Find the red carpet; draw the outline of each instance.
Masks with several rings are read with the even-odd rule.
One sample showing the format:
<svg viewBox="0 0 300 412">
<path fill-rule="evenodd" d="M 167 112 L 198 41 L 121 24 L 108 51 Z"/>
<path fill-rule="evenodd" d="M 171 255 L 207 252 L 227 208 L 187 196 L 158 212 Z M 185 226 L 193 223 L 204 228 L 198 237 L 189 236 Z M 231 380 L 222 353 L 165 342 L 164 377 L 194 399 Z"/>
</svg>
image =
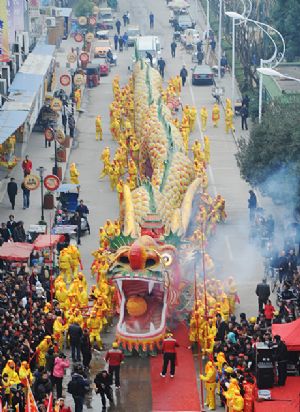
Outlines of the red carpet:
<svg viewBox="0 0 300 412">
<path fill-rule="evenodd" d="M 151 359 L 151 372 L 152 394 L 152 412 L 171 412 L 186 411 L 193 412 L 200 411 L 200 404 L 196 378 L 196 372 L 192 352 L 186 348 L 189 346 L 188 333 L 188 328 L 184 325 L 179 325 L 174 335 L 180 346 L 177 350 L 178 365 L 176 368 L 176 373 L 173 379 L 170 378 L 168 369 L 168 375 L 164 378 L 160 377 L 160 374 L 162 366 L 162 354 L 156 357 Z"/>
<path fill-rule="evenodd" d="M 276 387 L 271 390 L 272 401 L 255 402 L 255 406 L 254 408 L 255 412 L 299 412 L 300 408 L 300 377 L 288 377 L 285 386 L 281 387 Z"/>
</svg>

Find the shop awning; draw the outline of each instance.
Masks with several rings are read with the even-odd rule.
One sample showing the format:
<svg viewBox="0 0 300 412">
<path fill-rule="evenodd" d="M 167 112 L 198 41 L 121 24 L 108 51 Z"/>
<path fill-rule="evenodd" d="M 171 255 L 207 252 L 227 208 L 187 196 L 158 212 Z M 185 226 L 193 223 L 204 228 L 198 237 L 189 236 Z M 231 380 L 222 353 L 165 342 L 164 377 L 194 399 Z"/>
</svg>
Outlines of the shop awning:
<svg viewBox="0 0 300 412">
<path fill-rule="evenodd" d="M 14 79 L 14 80 L 9 88 L 9 93 L 14 93 L 15 97 L 11 94 L 10 94 L 9 98 L 14 98 L 15 100 L 19 97 L 17 96 L 22 96 L 25 91 L 28 95 L 31 91 L 32 92 L 36 93 L 39 89 L 43 81 L 43 76 L 40 74 L 27 73 L 23 73 L 19 71 L 16 75 Z M 5 103 L 4 107 L 8 104 L 6 103 Z"/>
<path fill-rule="evenodd" d="M 10 136 L 25 122 L 28 115 L 28 111 L 19 110 L 7 110 L 5 111 L 0 111 L 0 144 L 1 144 Z"/>
<path fill-rule="evenodd" d="M 54 58 L 55 46 L 49 45 L 41 45 L 37 47 L 30 53 L 25 61 L 19 71 L 21 73 L 27 74 L 42 75 L 44 78 L 52 64 L 53 58 Z"/>
<path fill-rule="evenodd" d="M 0 258 L 4 260 L 11 261 L 16 261 L 25 262 L 29 259 L 30 255 L 34 248 L 33 244 L 27 243 L 15 242 L 9 243 L 11 242 L 5 242 L 0 248 Z"/>
<path fill-rule="evenodd" d="M 39 250 L 47 248 L 55 247 L 59 242 L 63 241 L 64 238 L 63 235 L 56 235 L 44 234 L 40 234 L 35 240 L 33 244 L 34 245 L 34 249 Z"/>
</svg>

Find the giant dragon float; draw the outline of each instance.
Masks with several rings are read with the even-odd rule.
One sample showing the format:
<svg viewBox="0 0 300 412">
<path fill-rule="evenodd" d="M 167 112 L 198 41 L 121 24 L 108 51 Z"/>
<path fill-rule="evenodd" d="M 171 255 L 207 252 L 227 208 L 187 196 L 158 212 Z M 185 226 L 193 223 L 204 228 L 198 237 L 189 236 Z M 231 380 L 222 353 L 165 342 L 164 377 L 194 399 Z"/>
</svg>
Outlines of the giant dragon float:
<svg viewBox="0 0 300 412">
<path fill-rule="evenodd" d="M 136 163 L 138 170 L 138 184 L 134 190 L 124 183 L 120 199 L 121 233 L 112 237 L 98 251 L 94 252 L 95 260 L 93 264 L 94 272 L 105 254 L 109 262 L 106 277 L 116 285 L 119 301 L 119 318 L 116 330 L 116 339 L 124 350 L 128 352 L 136 351 L 141 354 L 154 353 L 159 348 L 166 331 L 193 309 L 194 302 L 193 287 L 193 274 L 184 269 L 182 256 L 200 248 L 204 238 L 212 231 L 212 227 L 216 222 L 214 205 L 219 201 L 211 198 L 206 191 L 206 180 L 200 175 L 195 174 L 194 162 L 188 157 L 181 132 L 174 121 L 172 113 L 166 101 L 159 73 L 143 61 L 138 61 L 135 65 L 132 76 L 127 86 L 117 93 L 119 105 L 120 123 L 124 122 L 127 116 L 134 126 L 134 134 L 139 143 L 139 157 Z M 209 256 L 203 253 L 208 268 L 213 265 Z M 124 108 L 131 108 L 130 113 Z"/>
</svg>

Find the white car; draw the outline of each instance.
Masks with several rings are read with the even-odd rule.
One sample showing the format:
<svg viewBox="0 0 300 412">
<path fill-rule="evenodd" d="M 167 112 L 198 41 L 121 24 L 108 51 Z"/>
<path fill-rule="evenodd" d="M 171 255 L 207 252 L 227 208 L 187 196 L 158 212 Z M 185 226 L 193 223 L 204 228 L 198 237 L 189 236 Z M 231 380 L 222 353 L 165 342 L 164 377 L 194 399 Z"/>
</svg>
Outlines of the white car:
<svg viewBox="0 0 300 412">
<path fill-rule="evenodd" d="M 185 45 L 190 44 L 196 44 L 201 40 L 199 31 L 195 29 L 186 29 L 183 34 L 181 34 L 180 38 L 181 42 Z"/>
</svg>

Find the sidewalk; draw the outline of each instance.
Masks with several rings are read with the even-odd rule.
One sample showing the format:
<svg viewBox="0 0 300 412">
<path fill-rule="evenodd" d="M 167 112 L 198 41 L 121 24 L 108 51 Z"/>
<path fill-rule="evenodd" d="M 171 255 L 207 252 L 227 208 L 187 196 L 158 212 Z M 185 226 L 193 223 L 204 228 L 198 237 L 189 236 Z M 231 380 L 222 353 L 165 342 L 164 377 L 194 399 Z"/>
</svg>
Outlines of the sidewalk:
<svg viewBox="0 0 300 412">
<path fill-rule="evenodd" d="M 41 191 L 40 187 L 36 190 L 30 192 L 30 205 L 29 209 L 23 210 L 23 194 L 20 186 L 23 180 L 23 171 L 21 166 L 23 159 L 20 159 L 19 163 L 12 171 L 8 171 L 6 178 L 1 181 L 0 190 L 0 222 L 6 222 L 10 213 L 14 214 L 16 221 L 20 220 L 24 221 L 25 230 L 27 230 L 30 224 L 35 224 L 41 219 Z M 45 140 L 43 132 L 33 132 L 30 137 L 24 153 L 28 154 L 33 164 L 32 173 L 38 175 L 37 168 L 41 166 L 45 167 L 44 176 L 52 173 L 52 169 L 54 165 L 54 142 L 51 143 L 51 147 L 45 148 Z M 64 88 L 60 85 L 60 76 L 69 72 L 70 68 L 76 68 L 76 62 L 75 65 L 67 63 L 66 58 L 72 47 L 76 47 L 79 45 L 71 38 L 62 41 L 61 47 L 56 50 L 56 67 L 55 71 L 56 81 L 56 89 Z M 7 194 L 7 187 L 10 177 L 14 177 L 18 185 L 18 193 L 16 199 L 15 211 L 12 211 Z M 58 163 L 62 168 L 62 175 L 68 182 L 68 161 L 72 147 L 66 149 L 66 153 L 67 159 L 65 163 Z M 45 220 L 49 226 L 54 217 L 54 210 L 44 210 Z M 75 117 L 76 125 L 80 114 L 75 110 Z M 70 87 L 64 89 L 68 95 L 71 92 Z M 61 126 L 61 113 L 59 113 L 60 117 L 58 122 Z M 84 91 L 84 85 L 81 90 Z M 47 191 L 44 187 L 44 193 Z M 76 140 L 76 131 L 75 136 L 74 140 Z M 71 107 L 67 108 L 71 111 Z"/>
</svg>

